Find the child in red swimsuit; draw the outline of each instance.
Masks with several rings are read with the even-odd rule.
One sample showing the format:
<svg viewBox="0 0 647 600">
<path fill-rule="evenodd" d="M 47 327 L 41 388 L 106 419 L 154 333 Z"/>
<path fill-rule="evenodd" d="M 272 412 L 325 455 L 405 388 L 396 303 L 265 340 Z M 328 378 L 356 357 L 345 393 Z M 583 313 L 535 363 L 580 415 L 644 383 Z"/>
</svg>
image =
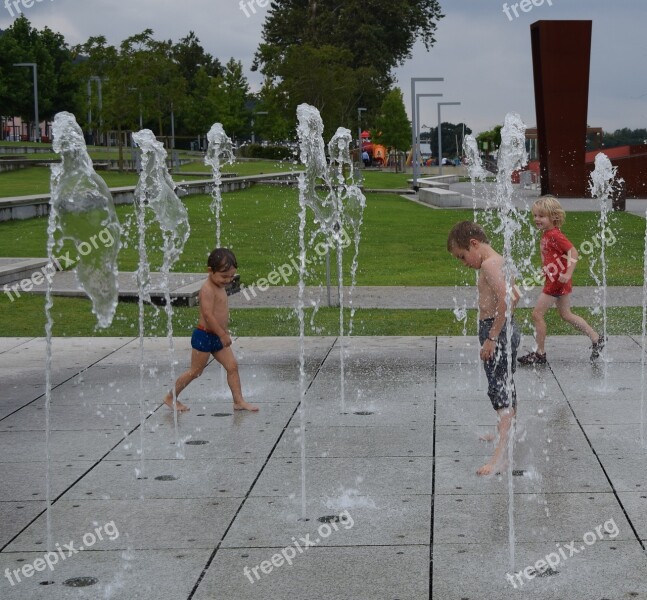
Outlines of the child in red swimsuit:
<svg viewBox="0 0 647 600">
<path fill-rule="evenodd" d="M 518 359 L 521 365 L 545 364 L 547 360 L 544 347 L 546 336 L 546 324 L 543 316 L 555 302 L 561 318 L 583 332 L 591 339 L 592 345 L 591 360 L 597 359 L 606 341 L 581 317 L 572 313 L 570 305 L 570 295 L 572 291 L 572 275 L 576 265 L 578 256 L 577 250 L 559 229 L 565 220 L 565 213 L 558 200 L 554 196 L 547 195 L 540 198 L 533 204 L 532 211 L 536 227 L 542 231 L 541 246 L 542 265 L 545 276 L 545 284 L 532 315 L 536 333 L 536 350 Z"/>
</svg>

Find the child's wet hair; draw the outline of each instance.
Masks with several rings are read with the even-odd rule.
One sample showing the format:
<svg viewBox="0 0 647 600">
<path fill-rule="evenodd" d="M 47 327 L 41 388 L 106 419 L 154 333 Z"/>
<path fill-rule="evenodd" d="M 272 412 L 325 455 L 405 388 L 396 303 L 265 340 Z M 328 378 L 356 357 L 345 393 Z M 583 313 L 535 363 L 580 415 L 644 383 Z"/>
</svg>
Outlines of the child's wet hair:
<svg viewBox="0 0 647 600">
<path fill-rule="evenodd" d="M 551 195 L 545 195 L 535 201 L 532 206 L 532 211 L 535 211 L 542 216 L 548 216 L 556 227 L 561 227 L 565 221 L 565 212 L 557 198 Z"/>
<path fill-rule="evenodd" d="M 226 248 L 215 248 L 210 254 L 208 260 L 208 266 L 212 272 L 222 272 L 227 271 L 232 268 L 237 268 L 237 261 L 235 256 L 232 251 Z"/>
<path fill-rule="evenodd" d="M 447 244 L 447 250 L 451 252 L 453 248 L 465 249 L 469 249 L 471 238 L 480 242 L 488 244 L 490 243 L 484 230 L 481 225 L 470 221 L 462 221 L 454 225 L 448 235 Z"/>
</svg>

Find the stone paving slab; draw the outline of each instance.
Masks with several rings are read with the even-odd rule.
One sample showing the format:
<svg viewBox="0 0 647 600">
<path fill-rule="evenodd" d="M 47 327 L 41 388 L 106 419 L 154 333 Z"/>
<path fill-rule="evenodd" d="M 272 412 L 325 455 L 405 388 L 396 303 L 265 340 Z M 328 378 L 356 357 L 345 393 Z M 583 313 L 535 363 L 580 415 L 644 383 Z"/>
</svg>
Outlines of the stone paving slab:
<svg viewBox="0 0 647 600">
<path fill-rule="evenodd" d="M 515 579 L 512 574 L 523 570 L 557 549 L 554 543 L 521 543 L 517 545 L 515 556 L 516 571 L 511 567 L 509 554 L 505 548 L 488 543 L 437 544 L 434 548 L 434 564 L 433 583 L 434 597 L 451 600 L 486 598 L 490 600 L 563 600 L 567 598 L 611 600 L 626 598 L 646 599 L 643 575 L 647 561 L 639 544 L 635 542 L 614 542 L 603 541 L 589 547 L 570 558 L 570 550 L 566 552 L 567 559 L 558 564 L 552 574 L 540 577 Z M 513 584 L 506 577 L 507 573 L 511 575 Z"/>
<path fill-rule="evenodd" d="M 158 600 L 176 600 L 188 597 L 204 566 L 207 562 L 211 551 L 207 549 L 137 550 L 130 549 L 126 551 L 112 551 L 108 550 L 81 552 L 57 564 L 54 571 L 37 572 L 29 579 L 22 578 L 20 584 L 13 578 L 15 584 L 12 588 L 5 578 L 10 598 L 17 600 L 68 600 L 72 598 L 79 600 L 94 600 L 106 598 L 113 600 L 153 599 Z M 25 564 L 43 556 L 43 552 L 16 552 L 12 553 L 0 553 L 0 571 L 19 569 Z M 85 587 L 70 587 L 63 585 L 67 580 L 94 576 L 99 583 Z M 39 585 L 47 581 L 54 582 L 49 585 Z"/>
<path fill-rule="evenodd" d="M 375 496 L 367 497 L 355 496 L 354 500 L 361 505 L 353 508 L 349 519 L 344 511 L 335 506 L 334 499 L 327 498 L 312 500 L 308 503 L 308 513 L 313 516 L 305 523 L 301 517 L 301 504 L 299 499 L 258 497 L 250 498 L 245 504 L 223 542 L 222 548 L 246 548 L 252 545 L 256 548 L 269 547 L 282 547 L 290 545 L 292 536 L 296 537 L 309 535 L 318 546 L 368 546 L 425 545 L 430 539 L 431 499 L 430 495 L 409 495 L 405 496 Z M 335 522 L 336 528 L 323 528 L 320 520 L 329 517 L 338 517 L 341 513 L 341 521 Z M 259 523 L 258 514 L 262 514 L 266 517 Z"/>
<path fill-rule="evenodd" d="M 246 550 L 220 550 L 194 596 L 195 600 L 211 600 L 215 598 L 235 598 L 239 600 L 264 600 L 268 598 L 324 598 L 328 600 L 374 600 L 378 598 L 396 598 L 400 600 L 418 600 L 429 597 L 429 549 L 425 546 L 406 546 L 368 547 L 358 546 L 353 548 L 323 547 L 309 548 L 294 559 L 292 566 L 284 565 L 265 574 L 257 568 L 258 580 L 252 572 L 250 579 L 245 576 L 244 569 L 256 567 L 283 549 L 278 547 Z"/>
<path fill-rule="evenodd" d="M 299 405 L 299 341 L 294 338 L 239 338 L 234 341 L 245 395 L 260 406 L 259 414 L 234 413 L 221 366 L 212 363 L 181 397 L 192 410 L 176 416 L 160 403 L 171 381 L 167 339 L 144 339 L 144 391 L 140 387 L 138 338 L 55 338 L 50 444 L 52 480 L 52 542 L 81 544 L 85 534 L 112 520 L 121 533 L 67 559 L 51 573 L 38 572 L 11 587 L 3 569 L 19 569 L 44 555 L 46 545 L 44 393 L 44 339 L 0 339 L 4 390 L 0 409 L 0 598 L 248 599 L 255 598 L 378 598 L 422 600 L 524 598 L 647 598 L 645 591 L 647 520 L 646 448 L 642 448 L 640 345 L 633 336 L 613 336 L 598 367 L 590 365 L 585 336 L 549 337 L 550 363 L 546 368 L 517 369 L 518 421 L 513 467 L 515 562 L 510 564 L 508 472 L 480 479 L 474 472 L 492 452 L 493 443 L 478 441 L 479 434 L 493 431 L 497 419 L 488 399 L 475 336 L 444 337 L 307 338 L 304 381 L 307 391 L 302 411 Z M 556 568 L 556 574 L 526 580 L 522 590 L 513 588 L 506 578 L 612 519 L 619 526 L 616 538 L 606 535 Z M 273 566 L 276 554 L 305 536 L 318 543 L 295 555 L 292 565 Z M 176 375 L 188 365 L 189 338 L 175 338 Z M 62 582 L 77 576 L 97 577 L 97 583 L 86 588 L 67 588 Z M 353 519 L 353 528 L 317 521 L 344 511 Z M 302 519 L 301 453 L 306 455 L 306 522 Z M 341 401 L 340 350 L 345 363 L 344 405 Z M 525 336 L 524 348 L 532 347 L 533 339 Z"/>
<path fill-rule="evenodd" d="M 70 540 L 75 541 L 77 549 L 85 534 L 94 531 L 95 527 L 114 522 L 120 536 L 113 540 L 105 537 L 92 545 L 92 550 L 190 549 L 213 548 L 221 538 L 239 506 L 240 500 L 235 498 L 205 499 L 162 499 L 149 498 L 133 500 L 61 500 L 52 506 L 52 539 L 63 544 Z M 41 515 L 17 538 L 6 547 L 6 552 L 17 552 L 45 551 L 46 541 L 45 515 Z M 177 517 L 186 514 L 186 519 Z"/>
<path fill-rule="evenodd" d="M 342 426 L 318 426 L 310 425 L 307 429 L 306 457 L 327 457 L 331 458 L 352 457 L 358 458 L 388 456 L 392 457 L 433 456 L 433 430 L 427 426 L 391 425 L 365 427 L 348 425 Z M 273 454 L 277 457 L 299 457 L 301 453 L 301 436 L 299 427 L 294 427 L 287 429 Z"/>
</svg>

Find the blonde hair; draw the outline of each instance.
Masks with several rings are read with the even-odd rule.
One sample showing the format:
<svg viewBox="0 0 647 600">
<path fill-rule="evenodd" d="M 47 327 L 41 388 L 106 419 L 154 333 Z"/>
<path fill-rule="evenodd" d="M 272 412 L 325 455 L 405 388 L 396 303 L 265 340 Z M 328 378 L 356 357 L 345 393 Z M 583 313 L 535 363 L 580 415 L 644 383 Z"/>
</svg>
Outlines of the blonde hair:
<svg viewBox="0 0 647 600">
<path fill-rule="evenodd" d="M 549 216 L 553 224 L 557 227 L 561 227 L 565 221 L 566 214 L 557 198 L 551 195 L 544 195 L 533 203 L 532 210 L 537 212 L 542 216 Z"/>
</svg>

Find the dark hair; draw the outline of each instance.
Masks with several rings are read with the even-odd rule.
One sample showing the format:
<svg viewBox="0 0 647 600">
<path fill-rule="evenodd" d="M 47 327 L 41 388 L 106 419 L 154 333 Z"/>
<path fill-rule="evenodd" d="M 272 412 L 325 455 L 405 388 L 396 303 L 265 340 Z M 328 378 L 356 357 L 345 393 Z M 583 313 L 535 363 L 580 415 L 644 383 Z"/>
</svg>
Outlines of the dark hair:
<svg viewBox="0 0 647 600">
<path fill-rule="evenodd" d="M 227 271 L 232 268 L 237 268 L 237 261 L 235 256 L 232 251 L 226 248 L 215 248 L 210 254 L 208 260 L 208 266 L 212 272 L 222 272 Z"/>
<path fill-rule="evenodd" d="M 463 221 L 454 225 L 448 235 L 447 246 L 447 250 L 451 252 L 453 248 L 468 249 L 470 240 L 474 239 L 480 242 L 488 244 L 490 243 L 484 230 L 479 224 L 469 221 Z"/>
</svg>

